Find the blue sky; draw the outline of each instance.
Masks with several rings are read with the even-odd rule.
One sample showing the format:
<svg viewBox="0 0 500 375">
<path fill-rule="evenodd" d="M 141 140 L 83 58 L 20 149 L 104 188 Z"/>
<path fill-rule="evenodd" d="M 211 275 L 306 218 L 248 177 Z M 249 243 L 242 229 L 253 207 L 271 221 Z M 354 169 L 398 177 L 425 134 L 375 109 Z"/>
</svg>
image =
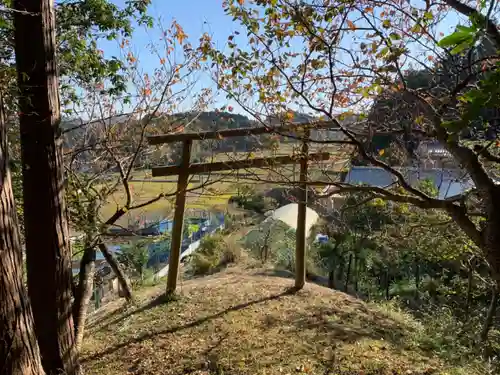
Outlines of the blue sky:
<svg viewBox="0 0 500 375">
<path fill-rule="evenodd" d="M 181 26 L 194 46 L 201 35 L 206 32 L 213 36 L 217 47 L 223 49 L 228 38 L 238 27 L 238 23 L 233 23 L 232 18 L 224 14 L 221 0 L 186 0 L 182 1 L 162 0 L 152 0 L 148 13 L 158 22 L 159 20 L 166 29 L 175 19 Z M 155 68 L 160 67 L 159 58 L 150 55 L 147 45 L 153 42 L 160 45 L 161 32 L 158 28 L 148 29 L 141 27 L 136 27 L 131 43 L 132 50 L 138 57 L 140 61 L 140 69 L 151 74 Z M 117 41 L 104 41 L 100 41 L 100 46 L 104 52 L 105 56 L 119 56 L 123 53 Z M 213 81 L 207 73 L 200 73 L 197 77 L 197 89 L 210 87 L 214 87 Z M 228 103 L 226 99 L 222 97 L 217 100 L 218 106 L 229 104 L 237 108 L 236 102 Z M 125 0 L 114 0 L 113 2 L 119 6 L 124 7 Z"/>
<path fill-rule="evenodd" d="M 181 25 L 191 41 L 195 44 L 198 39 L 204 32 L 209 32 L 219 49 L 224 49 L 228 37 L 236 30 L 241 30 L 237 22 L 233 22 L 231 17 L 225 15 L 222 6 L 222 0 L 153 0 L 148 12 L 155 20 L 160 20 L 165 27 L 169 26 L 174 19 Z M 139 57 L 141 70 L 150 73 L 160 65 L 157 57 L 151 55 L 147 46 L 151 42 L 159 44 L 161 32 L 158 28 L 147 30 L 139 26 L 135 31 L 131 41 L 133 53 Z M 102 41 L 101 46 L 106 56 L 119 56 L 122 52 L 117 41 Z M 197 90 L 203 87 L 215 87 L 212 80 L 206 73 L 201 73 L 198 77 Z M 442 32 L 449 33 L 458 20 L 456 16 L 450 16 L 440 27 Z M 234 107 L 236 112 L 243 112 L 236 103 L 227 101 L 222 94 L 217 100 L 217 106 L 230 105 Z M 125 0 L 113 0 L 119 6 L 124 6 Z"/>
</svg>

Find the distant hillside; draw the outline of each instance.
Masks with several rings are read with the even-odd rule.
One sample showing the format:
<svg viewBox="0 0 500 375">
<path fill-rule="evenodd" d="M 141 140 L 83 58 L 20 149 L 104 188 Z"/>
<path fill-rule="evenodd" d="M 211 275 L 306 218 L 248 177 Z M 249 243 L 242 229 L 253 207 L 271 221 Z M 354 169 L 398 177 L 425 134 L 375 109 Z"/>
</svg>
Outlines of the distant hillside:
<svg viewBox="0 0 500 375">
<path fill-rule="evenodd" d="M 161 114 L 152 119 L 161 133 L 163 128 L 165 132 L 173 129 L 177 132 L 197 132 L 254 127 L 261 124 L 241 114 L 218 111 L 208 111 L 206 112 L 185 112 L 172 115 Z M 200 161 L 214 153 L 246 152 L 270 148 L 272 143 L 276 141 L 286 143 L 297 142 L 293 139 L 281 136 L 261 135 L 257 136 L 245 136 L 197 142 L 193 145 L 192 155 L 195 162 Z M 87 125 L 85 121 L 77 118 L 65 119 L 60 123 L 64 134 L 64 148 L 69 149 L 80 147 L 84 142 L 88 144 L 101 138 L 102 127 L 98 126 L 101 122 L 97 120 Z M 154 165 L 178 163 L 180 155 L 181 144 L 170 144 L 161 146 L 154 151 L 139 157 L 138 164 L 147 167 Z M 106 125 L 124 124 L 130 120 L 130 115 L 119 115 L 105 120 Z M 293 122 L 308 122 L 314 120 L 312 116 L 296 112 Z M 279 125 L 281 120 L 269 117 L 266 121 L 272 125 Z M 79 156 L 82 165 L 88 164 L 87 156 L 83 154 Z"/>
<path fill-rule="evenodd" d="M 206 112 L 190 114 L 183 114 L 175 115 L 183 118 L 185 123 L 188 124 L 185 130 L 190 132 L 203 131 L 210 131 L 228 129 L 234 129 L 257 126 L 256 122 L 243 115 L 226 112 L 221 112 L 209 111 L 211 112 Z"/>
<path fill-rule="evenodd" d="M 261 126 L 259 122 L 250 119 L 244 115 L 227 112 L 220 112 L 213 111 L 207 112 L 189 114 L 183 113 L 174 115 L 170 117 L 169 122 L 178 117 L 179 124 L 184 125 L 183 132 L 189 132 L 213 131 L 215 130 L 234 129 Z M 252 151 L 258 149 L 265 149 L 271 147 L 271 143 L 277 140 L 280 142 L 296 142 L 293 139 L 281 136 L 260 135 L 258 136 L 248 136 L 236 137 L 220 140 L 204 141 L 194 152 L 202 157 L 205 154 L 210 154 L 214 152 L 239 152 Z M 308 122 L 315 119 L 309 115 L 296 112 L 293 122 Z M 281 122 L 278 118 L 268 117 L 265 121 L 271 125 L 279 125 Z"/>
<path fill-rule="evenodd" d="M 102 126 L 100 126 L 103 122 L 108 126 L 125 123 L 132 117 L 129 115 L 119 115 L 101 120 L 90 121 L 79 118 L 62 118 L 60 125 L 64 135 L 64 147 L 69 148 L 74 147 L 83 141 L 83 137 L 86 136 L 87 143 L 95 139 L 99 138 L 99 134 L 102 130 Z"/>
</svg>

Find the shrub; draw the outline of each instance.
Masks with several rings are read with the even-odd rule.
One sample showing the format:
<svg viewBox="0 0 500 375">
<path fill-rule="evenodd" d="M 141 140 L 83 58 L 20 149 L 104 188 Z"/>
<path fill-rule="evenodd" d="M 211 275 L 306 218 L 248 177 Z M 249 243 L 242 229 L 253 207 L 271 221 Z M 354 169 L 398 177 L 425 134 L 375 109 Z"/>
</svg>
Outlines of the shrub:
<svg viewBox="0 0 500 375">
<path fill-rule="evenodd" d="M 264 214 L 265 212 L 276 208 L 276 202 L 273 198 L 267 197 L 264 194 L 256 192 L 251 186 L 243 185 L 240 189 L 238 195 L 233 196 L 229 198 L 229 203 L 236 204 L 238 207 L 261 214 Z"/>
<path fill-rule="evenodd" d="M 205 275 L 216 271 L 223 267 L 241 260 L 243 256 L 243 251 L 237 244 L 226 241 L 221 234 L 216 234 L 214 235 L 204 237 L 201 241 L 200 246 L 190 261 L 190 270 L 192 274 L 196 276 Z"/>
<path fill-rule="evenodd" d="M 214 268 L 214 264 L 212 260 L 201 254 L 197 253 L 195 253 L 192 258 L 190 262 L 190 267 L 192 274 L 196 276 L 205 275 L 209 273 Z"/>
<path fill-rule="evenodd" d="M 210 257 L 218 256 L 222 251 L 224 243 L 224 239 L 222 235 L 218 233 L 203 237 L 200 242 L 199 248 L 197 249 L 197 253 Z"/>
<path fill-rule="evenodd" d="M 494 362 L 488 363 L 481 361 L 474 354 L 475 349 L 470 346 L 470 336 L 480 329 L 480 320 L 470 322 L 468 326 L 457 320 L 450 309 L 434 306 L 429 312 L 420 314 L 420 318 L 416 318 L 406 309 L 401 304 L 396 298 L 390 301 L 369 303 L 370 305 L 383 313 L 386 317 L 395 322 L 406 331 L 405 340 L 402 344 L 408 349 L 430 352 L 452 364 L 463 366 L 466 371 L 462 374 L 489 374 L 497 373 L 498 369 Z"/>
<path fill-rule="evenodd" d="M 151 269 L 145 269 L 143 275 L 143 279 L 141 280 L 137 280 L 135 283 L 136 286 L 145 287 L 149 287 L 158 285 L 163 283 L 163 281 L 159 278 L 155 276 L 155 272 Z"/>
<path fill-rule="evenodd" d="M 231 264 L 237 263 L 241 260 L 243 256 L 243 252 L 241 248 L 237 244 L 233 243 L 226 243 L 226 245 L 223 250 L 223 251 L 219 260 L 219 266 L 225 266 Z"/>
<path fill-rule="evenodd" d="M 142 282 L 144 278 L 144 272 L 146 268 L 147 262 L 149 258 L 148 245 L 148 241 L 136 241 L 122 247 L 121 251 L 118 255 L 118 259 L 121 264 L 127 269 L 132 276 Z"/>
</svg>

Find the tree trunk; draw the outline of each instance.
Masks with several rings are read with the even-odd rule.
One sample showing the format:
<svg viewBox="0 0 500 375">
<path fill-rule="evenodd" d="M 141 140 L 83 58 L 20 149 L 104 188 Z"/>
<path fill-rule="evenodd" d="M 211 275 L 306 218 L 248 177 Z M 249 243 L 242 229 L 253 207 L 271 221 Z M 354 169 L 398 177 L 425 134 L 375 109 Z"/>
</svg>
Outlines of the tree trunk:
<svg viewBox="0 0 500 375">
<path fill-rule="evenodd" d="M 60 106 L 58 92 L 58 80 L 55 53 L 55 17 L 52 0 L 14 0 L 15 47 L 17 75 L 19 91 L 21 150 L 23 169 L 23 183 L 28 287 L 28 291 L 33 310 L 36 334 L 38 341 L 44 370 L 49 374 L 63 373 L 70 375 L 78 372 L 78 354 L 76 350 L 71 305 L 72 290 L 71 255 L 67 224 L 62 157 L 62 143 L 60 127 Z"/>
<path fill-rule="evenodd" d="M 22 250 L 19 235 L 19 230 L 10 175 L 8 166 L 6 129 L 3 114 L 3 104 L 0 92 L 0 302 L 0 365 L 1 373 L 12 375 L 40 375 L 44 373 L 42 368 L 38 344 L 36 340 L 32 313 L 23 284 Z"/>
<path fill-rule="evenodd" d="M 348 291 L 348 287 L 350 276 L 351 267 L 352 261 L 352 256 L 353 258 L 352 252 L 349 256 L 349 258 L 347 268 L 346 277 L 345 281 L 344 292 L 346 292 Z"/>
<path fill-rule="evenodd" d="M 73 317 L 75 325 L 76 345 L 78 351 L 80 350 L 84 335 L 85 324 L 90 300 L 92 296 L 94 285 L 95 267 L 96 253 L 94 240 L 97 232 L 98 232 L 96 220 L 98 215 L 97 210 L 97 200 L 92 200 L 88 202 L 86 209 L 86 218 L 84 226 L 86 228 L 84 252 L 80 263 L 79 282 L 74 292 Z"/>
<path fill-rule="evenodd" d="M 484 241 L 482 249 L 491 268 L 492 273 L 492 277 L 497 286 L 497 289 L 500 288 L 500 215 L 500 186 L 494 186 L 494 192 L 491 193 L 490 199 L 486 200 L 485 204 L 487 208 L 488 216 L 488 221 L 483 222 L 485 225 L 482 232 L 482 236 Z"/>
<path fill-rule="evenodd" d="M 107 248 L 104 243 L 100 242 L 98 246 L 105 259 L 110 266 L 114 273 L 117 277 L 125 297 L 127 301 L 131 301 L 133 297 L 132 293 L 131 286 L 126 277 L 118 262 L 112 254 Z"/>
<path fill-rule="evenodd" d="M 489 332 L 496 314 L 498 301 L 499 299 L 498 286 L 495 284 L 492 289 L 492 296 L 490 306 L 480 335 L 480 339 L 482 343 L 487 342 Z"/>
<path fill-rule="evenodd" d="M 310 131 L 306 129 L 304 136 L 301 151 L 299 179 L 299 189 L 297 194 L 298 202 L 297 222 L 296 233 L 295 270 L 295 289 L 299 290 L 303 288 L 305 284 L 306 274 L 306 253 L 307 249 L 306 232 L 305 226 L 306 222 L 307 200 L 308 196 L 308 187 L 306 183 L 308 174 L 308 163 L 309 141 Z"/>
<path fill-rule="evenodd" d="M 265 264 L 268 260 L 269 247 L 269 243 L 271 232 L 271 228 L 269 228 L 264 237 L 263 245 L 261 249 L 261 259 Z"/>
<path fill-rule="evenodd" d="M 335 270 L 333 269 L 329 272 L 328 277 L 328 287 L 332 289 L 335 289 Z"/>
<path fill-rule="evenodd" d="M 488 334 L 496 314 L 500 288 L 500 201 L 500 186 L 496 185 L 492 190 L 493 190 L 485 201 L 488 214 L 488 220 L 484 222 L 482 237 L 484 241 L 483 246 L 483 250 L 491 268 L 491 272 L 494 283 L 492 299 L 490 305 L 480 338 L 483 343 L 488 339 Z"/>
<path fill-rule="evenodd" d="M 470 310 L 472 302 L 472 296 L 473 276 L 473 269 L 472 264 L 468 263 L 468 272 L 467 293 L 466 299 L 465 316 L 465 320 L 468 321 L 469 319 Z"/>
<path fill-rule="evenodd" d="M 420 270 L 419 261 L 418 259 L 415 263 L 415 284 L 416 286 L 415 295 L 417 302 L 419 299 L 419 295 L 420 277 Z"/>
<path fill-rule="evenodd" d="M 267 263 L 269 255 L 269 243 L 271 232 L 270 228 L 268 231 L 268 233 L 266 236 L 265 242 L 264 255 L 264 262 Z"/>
<path fill-rule="evenodd" d="M 76 340 L 76 345 L 78 350 L 80 349 L 83 339 L 84 334 L 85 322 L 87 316 L 88 306 L 93 293 L 96 252 L 95 249 L 89 246 L 85 248 L 80 264 L 79 281 L 76 291 L 73 307 L 73 317 L 75 324 Z"/>
<path fill-rule="evenodd" d="M 338 280 L 342 281 L 344 274 L 345 264 L 345 260 L 343 255 L 344 254 L 340 255 L 338 259 L 339 261 L 339 265 L 337 275 Z"/>
<path fill-rule="evenodd" d="M 388 269 L 386 269 L 385 274 L 385 290 L 386 300 L 389 300 L 390 298 L 389 287 L 390 289 L 390 282 L 389 273 Z"/>
<path fill-rule="evenodd" d="M 358 291 L 358 280 L 359 274 L 360 262 L 358 257 L 356 254 L 354 261 L 354 272 L 355 270 L 354 279 L 354 287 L 356 294 Z"/>
</svg>

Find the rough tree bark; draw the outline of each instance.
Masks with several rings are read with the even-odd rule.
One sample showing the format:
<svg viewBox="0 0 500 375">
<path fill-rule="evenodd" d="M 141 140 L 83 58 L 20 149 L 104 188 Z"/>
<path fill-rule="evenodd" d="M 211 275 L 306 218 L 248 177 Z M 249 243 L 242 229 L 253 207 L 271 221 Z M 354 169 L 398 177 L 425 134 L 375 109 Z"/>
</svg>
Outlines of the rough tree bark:
<svg viewBox="0 0 500 375">
<path fill-rule="evenodd" d="M 85 248 L 80 264 L 79 279 L 79 283 L 76 289 L 75 297 L 73 307 L 73 317 L 75 325 L 76 339 L 75 338 L 77 350 L 79 350 L 83 341 L 86 317 L 87 317 L 88 307 L 93 291 L 96 253 L 95 249 L 89 244 Z"/>
<path fill-rule="evenodd" d="M 448 142 L 447 132 L 440 125 L 440 118 L 435 118 L 437 138 L 467 171 L 476 186 L 477 193 L 482 205 L 481 209 L 486 215 L 481 230 L 478 230 L 462 209 L 447 210 L 449 214 L 484 253 L 491 267 L 497 290 L 500 288 L 500 229 L 500 186 L 493 182 L 479 159 L 485 159 L 496 163 L 500 162 L 499 158 L 492 155 L 485 149 L 480 148 L 473 151 L 461 145 L 456 141 Z M 477 9 L 464 2 L 456 0 L 445 0 L 446 3 L 460 13 L 468 17 L 475 16 L 484 17 Z M 500 32 L 497 22 L 492 18 L 485 18 L 486 32 L 498 49 L 500 45 Z"/>
<path fill-rule="evenodd" d="M 495 284 L 492 289 L 492 295 L 490 304 L 481 333 L 480 334 L 480 339 L 481 343 L 487 342 L 489 332 L 493 323 L 494 318 L 496 314 L 499 297 L 499 293 L 498 286 Z"/>
<path fill-rule="evenodd" d="M 115 274 L 122 289 L 125 297 L 128 302 L 132 301 L 133 297 L 132 290 L 131 286 L 126 277 L 124 272 L 121 268 L 118 261 L 108 249 L 104 243 L 101 240 L 98 245 L 99 249 Z M 126 212 L 126 208 L 121 208 L 116 211 L 106 222 L 104 228 L 107 228 L 112 225 L 116 223 L 119 218 L 123 216 Z"/>
<path fill-rule="evenodd" d="M 97 231 L 97 225 L 96 221 L 97 213 L 97 202 L 93 200 L 88 203 L 86 208 L 85 237 L 85 241 L 84 252 L 80 263 L 79 282 L 77 287 L 75 288 L 73 308 L 73 317 L 75 325 L 76 345 L 78 351 L 83 341 L 86 318 L 87 318 L 88 307 L 92 294 L 94 286 L 95 262 L 96 258 L 95 243 L 94 238 Z"/>
<path fill-rule="evenodd" d="M 360 260 L 357 254 L 355 255 L 354 264 L 354 289 L 356 293 L 359 291 L 359 280 L 358 282 L 359 276 Z"/>
<path fill-rule="evenodd" d="M 19 234 L 19 230 L 13 195 L 10 173 L 8 167 L 6 126 L 4 122 L 2 97 L 0 92 L 0 302 L 0 373 L 15 375 L 43 375 L 39 350 L 35 335 L 32 312 L 23 284 L 22 273 L 22 251 Z"/>
<path fill-rule="evenodd" d="M 40 349 L 43 368 L 49 374 L 63 373 L 70 375 L 78 372 L 78 354 L 76 350 L 74 329 L 71 306 L 72 287 L 71 256 L 66 213 L 61 145 L 60 116 L 60 105 L 58 91 L 58 78 L 55 54 L 55 17 L 53 0 L 14 0 L 15 52 L 18 75 L 21 145 L 21 152 L 23 168 L 23 183 L 28 283 L 28 291 L 33 310 L 36 334 Z"/>
<path fill-rule="evenodd" d="M 473 277 L 473 272 L 474 270 L 470 260 L 467 265 L 468 282 L 467 283 L 467 294 L 465 312 L 465 321 L 469 321 L 470 310 L 472 303 L 472 297 Z"/>
<path fill-rule="evenodd" d="M 484 240 L 484 245 L 483 249 L 485 252 L 489 263 L 493 271 L 493 277 L 497 285 L 497 290 L 500 289 L 500 209 L 500 186 L 496 185 L 489 192 L 489 199 L 485 199 L 485 204 L 487 211 L 487 221 L 482 231 L 482 233 Z"/>
<path fill-rule="evenodd" d="M 419 261 L 421 261 L 417 258 L 414 265 L 415 281 L 415 297 L 417 301 L 419 300 L 419 296 L 420 280 L 420 268 Z"/>
<path fill-rule="evenodd" d="M 351 268 L 353 255 L 352 254 L 349 254 L 349 258 L 348 262 L 346 275 L 344 287 L 344 292 L 348 293 L 347 292 L 350 279 Z"/>
<path fill-rule="evenodd" d="M 99 249 L 115 274 L 116 275 L 125 295 L 125 298 L 130 302 L 133 298 L 131 290 L 132 290 L 130 284 L 123 271 L 119 265 L 118 261 L 113 257 L 111 252 L 107 249 L 106 245 L 102 241 L 98 245 Z"/>
<path fill-rule="evenodd" d="M 335 289 L 335 270 L 333 269 L 329 271 L 328 276 L 328 287 L 332 289 Z"/>
<path fill-rule="evenodd" d="M 390 282 L 389 271 L 387 268 L 385 271 L 385 292 L 386 300 L 389 300 L 390 298 Z"/>
</svg>

